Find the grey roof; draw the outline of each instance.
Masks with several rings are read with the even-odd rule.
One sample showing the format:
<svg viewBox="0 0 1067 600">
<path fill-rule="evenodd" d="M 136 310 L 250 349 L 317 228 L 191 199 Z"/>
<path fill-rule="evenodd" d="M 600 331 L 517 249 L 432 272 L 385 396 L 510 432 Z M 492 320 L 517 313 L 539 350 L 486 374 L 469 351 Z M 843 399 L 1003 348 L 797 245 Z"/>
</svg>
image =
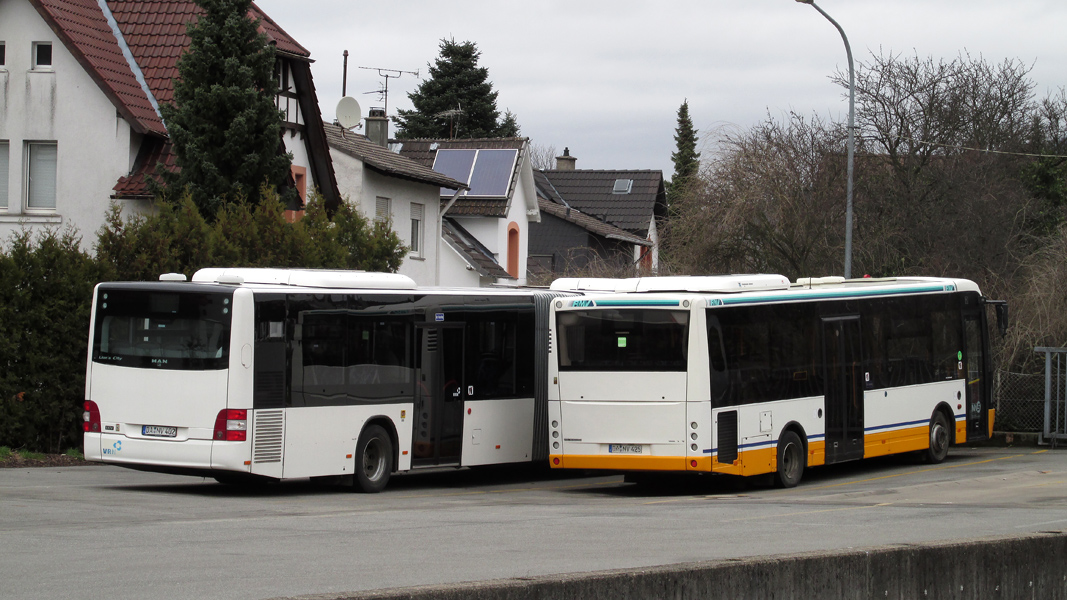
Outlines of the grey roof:
<svg viewBox="0 0 1067 600">
<path fill-rule="evenodd" d="M 609 239 L 614 239 L 644 246 L 651 246 L 652 242 L 607 223 L 585 214 L 576 209 L 542 198 L 538 199 L 540 210 L 574 224 L 596 235 Z"/>
<path fill-rule="evenodd" d="M 540 196 L 556 202 L 563 203 L 584 213 L 643 237 L 647 235 L 652 218 L 666 216 L 666 200 L 662 172 L 658 170 L 544 170 L 535 179 Z M 629 179 L 633 182 L 629 193 L 623 194 L 612 193 L 617 179 Z"/>
<path fill-rule="evenodd" d="M 372 142 L 365 136 L 344 130 L 340 125 L 324 123 L 328 143 L 330 147 L 362 161 L 364 165 L 383 174 L 413 181 L 451 189 L 467 189 L 468 185 L 431 169 L 418 162 L 391 151 Z"/>
<path fill-rule="evenodd" d="M 442 221 L 442 237 L 448 244 L 459 252 L 470 266 L 476 270 L 482 277 L 516 279 L 497 263 L 492 253 L 471 234 L 454 220 L 445 217 Z"/>
</svg>

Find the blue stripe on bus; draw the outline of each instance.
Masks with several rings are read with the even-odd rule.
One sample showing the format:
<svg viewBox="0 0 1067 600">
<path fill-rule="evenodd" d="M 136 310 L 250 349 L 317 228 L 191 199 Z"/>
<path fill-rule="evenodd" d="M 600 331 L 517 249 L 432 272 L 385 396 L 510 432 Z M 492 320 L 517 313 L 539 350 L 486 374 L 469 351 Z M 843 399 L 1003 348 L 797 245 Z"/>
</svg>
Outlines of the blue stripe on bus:
<svg viewBox="0 0 1067 600">
<path fill-rule="evenodd" d="M 955 285 L 938 285 L 912 288 L 894 289 L 847 290 L 827 292 L 813 292 L 785 295 L 757 296 L 731 297 L 722 299 L 723 304 L 746 304 L 764 302 L 793 301 L 805 301 L 827 299 L 843 299 L 869 296 L 910 294 L 951 291 L 955 290 Z"/>
<path fill-rule="evenodd" d="M 871 432 L 890 429 L 898 427 L 902 427 L 929 423 L 929 420 L 924 419 L 920 420 L 884 425 L 874 426 L 865 428 L 864 432 Z M 965 413 L 960 415 L 954 415 L 956 421 L 966 419 Z"/>
<path fill-rule="evenodd" d="M 902 422 L 884 425 L 868 427 L 863 430 L 866 432 L 872 432 L 900 427 L 910 426 L 914 425 L 925 424 L 929 422 L 928 418 L 920 420 L 906 422 Z"/>
<path fill-rule="evenodd" d="M 747 448 L 751 448 L 763 445 L 769 445 L 776 444 L 779 440 L 772 440 L 768 441 L 758 442 L 738 446 L 738 449 Z M 809 442 L 825 439 L 825 434 L 816 434 L 808 437 Z M 718 450 L 716 447 L 711 449 L 704 449 L 703 454 L 715 454 Z"/>
</svg>

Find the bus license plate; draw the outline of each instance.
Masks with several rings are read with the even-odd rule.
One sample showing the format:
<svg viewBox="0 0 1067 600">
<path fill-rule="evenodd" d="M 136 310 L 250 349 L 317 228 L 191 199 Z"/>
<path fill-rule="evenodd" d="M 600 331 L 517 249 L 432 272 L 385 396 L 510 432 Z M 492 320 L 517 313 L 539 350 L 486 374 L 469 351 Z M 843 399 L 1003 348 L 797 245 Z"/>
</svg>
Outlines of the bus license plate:
<svg viewBox="0 0 1067 600">
<path fill-rule="evenodd" d="M 169 437 L 171 438 L 176 437 L 177 429 L 176 427 L 157 426 L 150 426 L 146 425 L 142 427 L 142 435 L 156 437 Z"/>
<path fill-rule="evenodd" d="M 642 454 L 644 446 L 635 444 L 609 444 L 609 453 L 628 454 Z"/>
</svg>

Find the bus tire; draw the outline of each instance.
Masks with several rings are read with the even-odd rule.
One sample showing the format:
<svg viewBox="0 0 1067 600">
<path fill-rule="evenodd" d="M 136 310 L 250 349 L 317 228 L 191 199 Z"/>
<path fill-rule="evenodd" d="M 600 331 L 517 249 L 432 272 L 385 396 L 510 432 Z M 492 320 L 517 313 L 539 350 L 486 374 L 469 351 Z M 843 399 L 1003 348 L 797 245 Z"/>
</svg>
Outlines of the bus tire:
<svg viewBox="0 0 1067 600">
<path fill-rule="evenodd" d="M 778 488 L 791 488 L 797 486 L 802 477 L 805 466 L 805 455 L 804 448 L 798 435 L 792 431 L 785 431 L 779 439 L 777 450 L 777 469 L 775 473 L 775 483 Z"/>
<path fill-rule="evenodd" d="M 390 477 L 393 467 L 393 451 L 390 436 L 380 425 L 371 425 L 364 429 L 359 438 L 356 451 L 354 478 L 357 489 L 365 493 L 378 493 L 384 489 Z"/>
<path fill-rule="evenodd" d="M 929 445 L 924 455 L 926 462 L 933 464 L 941 463 L 947 456 L 950 444 L 950 436 L 948 423 L 943 413 L 937 411 L 933 416 L 930 423 L 929 432 Z"/>
</svg>

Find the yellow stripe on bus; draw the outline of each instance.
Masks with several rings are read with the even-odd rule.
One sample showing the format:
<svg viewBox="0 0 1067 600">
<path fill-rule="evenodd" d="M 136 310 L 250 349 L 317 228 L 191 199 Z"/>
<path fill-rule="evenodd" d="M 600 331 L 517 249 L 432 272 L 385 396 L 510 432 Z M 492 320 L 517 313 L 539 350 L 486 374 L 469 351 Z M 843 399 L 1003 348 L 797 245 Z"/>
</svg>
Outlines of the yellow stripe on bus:
<svg viewBox="0 0 1067 600">
<path fill-rule="evenodd" d="M 696 457 L 632 455 L 552 455 L 549 462 L 554 468 L 615 470 L 628 471 L 697 471 L 749 476 L 776 472 L 777 448 L 771 447 L 739 451 L 737 460 L 731 463 L 720 463 L 718 457 L 706 456 Z M 927 425 L 897 430 L 867 434 L 864 438 L 864 458 L 925 450 L 929 443 L 929 430 Z M 825 465 L 825 440 L 817 440 L 808 442 L 807 455 L 807 467 Z M 959 444 L 966 437 L 966 421 L 958 421 L 956 433 Z M 991 433 L 995 416 L 994 411 L 989 410 L 989 428 Z"/>
<path fill-rule="evenodd" d="M 867 434 L 864 438 L 864 457 L 867 458 L 926 449 L 929 445 L 929 426 L 921 426 L 904 429 Z M 957 427 L 957 438 L 960 434 L 959 427 Z"/>
</svg>

